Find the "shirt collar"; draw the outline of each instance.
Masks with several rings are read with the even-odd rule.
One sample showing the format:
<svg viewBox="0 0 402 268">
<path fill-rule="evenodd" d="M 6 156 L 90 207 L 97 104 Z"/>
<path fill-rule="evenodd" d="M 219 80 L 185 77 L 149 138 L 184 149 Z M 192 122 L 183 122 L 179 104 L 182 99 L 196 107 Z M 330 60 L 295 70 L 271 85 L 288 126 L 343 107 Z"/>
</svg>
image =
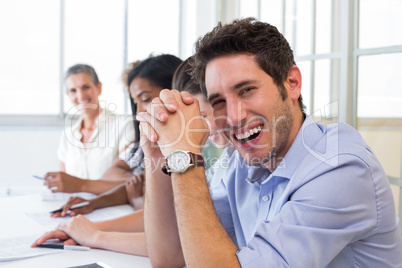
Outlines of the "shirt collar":
<svg viewBox="0 0 402 268">
<path fill-rule="evenodd" d="M 306 117 L 293 143 L 284 158 L 272 174 L 274 176 L 281 177 L 289 179 L 291 178 L 302 161 L 308 153 L 310 148 L 312 148 L 322 137 L 325 126 L 320 126 L 314 122 L 310 116 L 306 115 Z"/>
<path fill-rule="evenodd" d="M 272 174 L 266 167 L 260 165 L 256 166 L 250 166 L 245 163 L 238 151 L 235 152 L 233 157 L 238 158 L 233 160 L 240 162 L 240 167 L 247 168 L 247 176 L 245 179 L 248 183 L 260 186 L 268 181 L 273 177 L 281 177 L 286 179 L 290 179 L 299 167 L 301 162 L 318 141 L 321 139 L 325 132 L 326 127 L 318 124 L 313 121 L 310 116 L 306 115 L 305 119 L 293 143 L 284 158 Z"/>
<path fill-rule="evenodd" d="M 235 150 L 231 158 L 231 161 L 234 161 L 238 163 L 236 167 L 236 171 L 237 173 L 246 175 L 245 179 L 248 183 L 253 184 L 257 186 L 260 186 L 262 182 L 266 180 L 270 175 L 271 174 L 269 170 L 264 166 L 260 165 L 252 166 L 245 163 L 242 157 L 239 152 Z"/>
</svg>

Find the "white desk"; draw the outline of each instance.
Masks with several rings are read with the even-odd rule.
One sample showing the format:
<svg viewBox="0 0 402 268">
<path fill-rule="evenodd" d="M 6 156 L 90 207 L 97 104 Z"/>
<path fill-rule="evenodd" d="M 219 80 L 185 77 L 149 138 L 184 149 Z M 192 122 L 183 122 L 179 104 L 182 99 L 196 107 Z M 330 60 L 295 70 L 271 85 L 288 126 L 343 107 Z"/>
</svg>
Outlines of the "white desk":
<svg viewBox="0 0 402 268">
<path fill-rule="evenodd" d="M 39 233 L 41 234 L 49 230 L 25 214 L 27 212 L 47 212 L 60 207 L 64 204 L 64 201 L 42 201 L 40 194 L 29 194 L 31 195 L 4 197 L 0 198 L 0 238 L 9 238 L 17 236 L 24 236 Z M 47 268 L 68 267 L 81 265 L 98 262 L 102 262 L 114 268 L 137 267 L 151 267 L 150 263 L 148 258 L 98 249 L 92 249 L 88 251 L 81 252 L 77 251 L 64 251 L 60 253 L 53 254 L 6 262 L 0 262 L 0 267 L 5 267 L 9 268 L 18 267 L 36 267 Z M 129 213 L 133 210 L 128 204 L 120 207 Z"/>
</svg>

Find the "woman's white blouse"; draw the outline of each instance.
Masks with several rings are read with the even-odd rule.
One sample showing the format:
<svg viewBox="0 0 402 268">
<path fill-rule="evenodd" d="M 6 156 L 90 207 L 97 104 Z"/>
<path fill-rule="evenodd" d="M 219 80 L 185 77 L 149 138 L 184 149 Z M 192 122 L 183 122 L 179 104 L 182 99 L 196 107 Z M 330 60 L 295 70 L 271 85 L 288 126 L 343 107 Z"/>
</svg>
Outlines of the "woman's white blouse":
<svg viewBox="0 0 402 268">
<path fill-rule="evenodd" d="M 85 179 L 100 179 L 105 171 L 108 169 L 119 156 L 119 152 L 122 152 L 134 139 L 134 135 L 133 120 L 132 116 L 117 115 L 103 108 L 97 120 L 97 125 L 86 145 L 81 142 L 82 136 L 80 131 L 82 122 L 82 116 L 75 124 L 71 119 L 67 118 L 65 122 L 65 128 L 61 136 L 58 151 L 58 159 L 65 164 L 65 171 L 70 175 Z"/>
</svg>

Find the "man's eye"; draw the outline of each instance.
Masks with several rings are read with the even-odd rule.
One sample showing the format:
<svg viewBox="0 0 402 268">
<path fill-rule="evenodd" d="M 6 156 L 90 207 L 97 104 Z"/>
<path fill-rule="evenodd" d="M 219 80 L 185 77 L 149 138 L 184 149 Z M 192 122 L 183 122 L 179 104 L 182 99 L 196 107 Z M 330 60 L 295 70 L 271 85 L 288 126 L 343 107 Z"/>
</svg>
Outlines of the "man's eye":
<svg viewBox="0 0 402 268">
<path fill-rule="evenodd" d="M 77 91 L 74 89 L 70 89 L 69 92 L 71 93 L 75 93 Z"/>
<path fill-rule="evenodd" d="M 212 103 L 212 105 L 213 107 L 217 105 L 225 102 L 225 101 L 221 99 L 222 100 L 218 100 Z"/>
<path fill-rule="evenodd" d="M 253 88 L 249 87 L 251 88 L 246 88 L 240 92 L 242 93 L 240 94 L 244 94 L 252 90 L 253 89 L 255 88 Z"/>
</svg>

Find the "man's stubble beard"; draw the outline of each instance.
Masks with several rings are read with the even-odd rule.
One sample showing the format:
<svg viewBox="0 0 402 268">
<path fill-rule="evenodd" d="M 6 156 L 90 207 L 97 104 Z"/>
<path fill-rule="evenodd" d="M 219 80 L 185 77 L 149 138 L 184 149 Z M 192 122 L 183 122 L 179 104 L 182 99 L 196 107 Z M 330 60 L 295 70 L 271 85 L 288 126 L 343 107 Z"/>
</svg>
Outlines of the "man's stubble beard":
<svg viewBox="0 0 402 268">
<path fill-rule="evenodd" d="M 250 158 L 250 153 L 246 152 L 242 157 L 247 164 L 252 166 L 265 165 L 271 161 L 274 160 L 279 163 L 270 163 L 269 166 L 277 166 L 282 159 L 276 159 L 277 154 L 282 151 L 286 145 L 289 136 L 294 122 L 294 118 L 289 106 L 284 101 L 280 107 L 280 110 L 271 117 L 272 121 L 271 125 L 269 126 L 268 130 L 264 129 L 263 131 L 270 133 L 273 132 L 271 136 L 272 137 L 271 142 L 270 148 L 266 154 L 262 157 L 256 156 Z M 270 145 L 266 144 L 267 148 Z M 263 120 L 266 122 L 267 125 L 267 120 Z"/>
</svg>

